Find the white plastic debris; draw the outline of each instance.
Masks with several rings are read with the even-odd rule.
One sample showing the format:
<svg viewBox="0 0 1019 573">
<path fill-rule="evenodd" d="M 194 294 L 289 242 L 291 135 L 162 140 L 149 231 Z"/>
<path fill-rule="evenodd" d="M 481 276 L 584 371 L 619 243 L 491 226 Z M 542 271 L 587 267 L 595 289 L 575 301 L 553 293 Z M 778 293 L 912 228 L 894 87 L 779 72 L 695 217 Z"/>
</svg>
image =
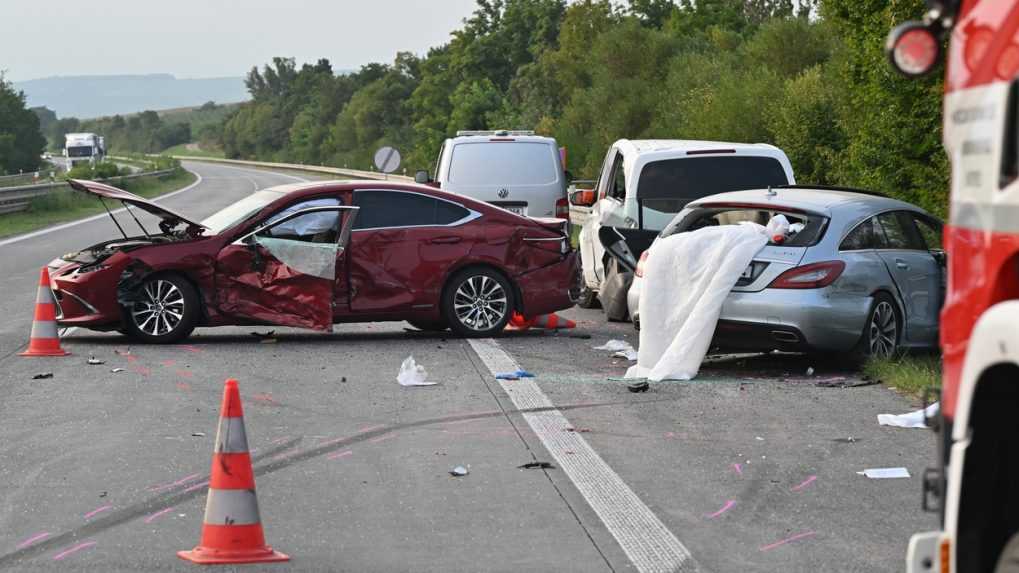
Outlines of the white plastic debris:
<svg viewBox="0 0 1019 573">
<path fill-rule="evenodd" d="M 867 469 L 861 472 L 857 472 L 858 475 L 863 475 L 871 479 L 883 479 L 906 478 L 911 477 L 906 467 L 896 467 L 894 468 L 881 468 Z"/>
<path fill-rule="evenodd" d="M 815 371 L 813 367 L 808 367 L 808 369 L 806 371 L 806 375 L 809 376 L 813 376 L 813 375 Z"/>
<path fill-rule="evenodd" d="M 917 410 L 909 413 L 899 415 L 885 414 L 879 414 L 877 417 L 879 425 L 907 428 L 927 428 L 924 422 L 925 418 L 931 418 L 937 415 L 939 408 L 939 403 L 935 402 L 924 409 Z"/>
<path fill-rule="evenodd" d="M 105 364 L 105 361 L 95 358 L 95 356 L 90 356 L 88 360 L 87 359 L 87 364 L 92 365 L 100 365 Z"/>
<path fill-rule="evenodd" d="M 696 376 L 709 347 L 723 304 L 730 292 L 754 257 L 768 242 L 767 228 L 753 223 L 738 225 L 725 225 L 676 234 L 656 241 L 652 247 L 640 286 L 641 322 L 638 362 L 627 371 L 626 378 L 646 378 L 652 381 L 672 380 L 688 380 Z"/>
<path fill-rule="evenodd" d="M 784 215 L 779 214 L 773 217 L 768 223 L 766 227 L 766 231 L 767 235 L 773 242 L 778 243 L 784 242 L 786 236 L 790 230 L 790 223 Z"/>
<path fill-rule="evenodd" d="M 426 386 L 435 385 L 435 382 L 427 382 L 427 372 L 423 365 L 417 364 L 411 355 L 403 361 L 397 380 L 402 386 Z"/>
<path fill-rule="evenodd" d="M 596 350 L 601 350 L 613 352 L 632 350 L 632 346 L 628 341 L 613 339 L 600 346 L 592 347 Z"/>
<path fill-rule="evenodd" d="M 468 475 L 470 472 L 468 464 L 467 467 L 461 466 L 456 466 L 449 472 L 451 476 L 458 477 L 462 477 Z"/>
<path fill-rule="evenodd" d="M 123 372 L 126 370 L 123 368 L 118 367 L 116 368 L 111 369 L 111 373 L 118 373 Z"/>
<path fill-rule="evenodd" d="M 636 361 L 638 358 L 638 352 L 632 348 L 615 352 L 612 356 L 615 358 L 621 358 L 625 359 L 629 361 Z"/>
</svg>

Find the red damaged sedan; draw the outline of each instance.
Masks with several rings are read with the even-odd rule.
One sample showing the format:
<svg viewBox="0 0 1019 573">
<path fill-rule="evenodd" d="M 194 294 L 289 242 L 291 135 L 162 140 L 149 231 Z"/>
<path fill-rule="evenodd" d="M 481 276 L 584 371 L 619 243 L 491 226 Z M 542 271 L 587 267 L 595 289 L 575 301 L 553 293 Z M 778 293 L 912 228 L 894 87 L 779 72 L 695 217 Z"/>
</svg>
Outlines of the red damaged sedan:
<svg viewBox="0 0 1019 573">
<path fill-rule="evenodd" d="M 199 326 L 244 325 L 283 325 L 331 332 L 334 322 L 406 321 L 423 330 L 450 329 L 463 336 L 488 336 L 503 329 L 514 311 L 530 317 L 571 307 L 579 286 L 579 268 L 563 219 L 527 219 L 494 206 L 424 186 L 374 181 L 319 182 L 279 186 L 254 193 L 198 223 L 138 196 L 101 183 L 72 180 L 72 189 L 97 196 L 102 202 L 120 201 L 127 214 L 111 215 L 122 237 L 97 244 L 50 262 L 51 285 L 59 305 L 58 324 L 104 331 L 118 330 L 148 343 L 178 342 Z M 158 229 L 148 228 L 135 214 L 135 208 L 159 217 Z M 139 228 L 140 234 L 126 233 L 125 228 Z"/>
</svg>

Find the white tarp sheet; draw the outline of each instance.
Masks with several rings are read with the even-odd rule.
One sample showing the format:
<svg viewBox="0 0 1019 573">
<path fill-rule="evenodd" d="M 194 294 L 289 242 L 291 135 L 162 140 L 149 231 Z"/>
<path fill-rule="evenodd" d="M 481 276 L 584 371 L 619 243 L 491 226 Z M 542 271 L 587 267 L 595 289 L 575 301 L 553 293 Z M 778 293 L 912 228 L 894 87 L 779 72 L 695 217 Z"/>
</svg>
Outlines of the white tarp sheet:
<svg viewBox="0 0 1019 573">
<path fill-rule="evenodd" d="M 935 402 L 924 409 L 917 410 L 909 413 L 899 415 L 885 414 L 880 414 L 877 416 L 879 425 L 907 428 L 926 428 L 925 422 L 925 418 L 932 418 L 937 415 L 939 408 L 939 403 Z"/>
<path fill-rule="evenodd" d="M 754 223 L 745 223 L 738 225 L 725 225 L 672 235 L 654 243 L 646 263 L 640 293 L 641 317 L 638 362 L 627 371 L 626 378 L 646 378 L 653 381 L 691 379 L 696 375 L 709 347 L 725 299 L 755 255 L 768 243 L 769 234 L 765 227 Z"/>
</svg>

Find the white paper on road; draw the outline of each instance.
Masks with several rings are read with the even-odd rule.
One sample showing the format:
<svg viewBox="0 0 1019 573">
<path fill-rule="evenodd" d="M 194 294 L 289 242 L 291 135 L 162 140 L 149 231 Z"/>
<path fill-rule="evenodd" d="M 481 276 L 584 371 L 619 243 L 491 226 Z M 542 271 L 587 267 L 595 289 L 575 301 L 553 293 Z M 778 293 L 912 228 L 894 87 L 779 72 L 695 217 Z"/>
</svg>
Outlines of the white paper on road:
<svg viewBox="0 0 1019 573">
<path fill-rule="evenodd" d="M 753 258 L 768 242 L 766 227 L 753 223 L 704 228 L 667 237 L 654 243 L 647 259 L 640 293 L 641 315 L 638 362 L 627 371 L 626 378 L 646 378 L 653 381 L 691 379 L 696 375 L 709 347 L 725 299 Z"/>
<path fill-rule="evenodd" d="M 626 341 L 613 339 L 608 341 L 606 344 L 593 348 L 597 350 L 603 350 L 613 352 L 613 357 L 626 359 L 632 361 L 637 360 L 638 352 L 634 349 L 630 343 Z"/>
<path fill-rule="evenodd" d="M 895 468 L 883 468 L 867 469 L 861 472 L 857 472 L 858 475 L 863 475 L 871 479 L 882 479 L 905 478 L 909 478 L 910 475 L 906 467 L 897 467 Z"/>
<path fill-rule="evenodd" d="M 427 382 L 427 372 L 423 365 L 417 364 L 411 355 L 403 361 L 397 380 L 402 386 L 426 386 L 435 385 L 435 382 Z"/>
<path fill-rule="evenodd" d="M 924 409 L 917 410 L 909 413 L 899 415 L 885 414 L 880 414 L 877 416 L 879 425 L 907 428 L 926 428 L 925 422 L 925 413 L 927 418 L 931 418 L 938 414 L 939 408 L 939 403 L 935 402 Z"/>
</svg>

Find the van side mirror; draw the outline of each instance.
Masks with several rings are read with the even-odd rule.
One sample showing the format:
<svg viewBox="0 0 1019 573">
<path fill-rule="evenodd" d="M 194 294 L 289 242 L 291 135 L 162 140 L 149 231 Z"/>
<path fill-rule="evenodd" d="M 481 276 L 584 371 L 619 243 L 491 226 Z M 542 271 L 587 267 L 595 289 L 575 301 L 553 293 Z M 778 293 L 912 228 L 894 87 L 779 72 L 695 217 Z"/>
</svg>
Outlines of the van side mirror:
<svg viewBox="0 0 1019 573">
<path fill-rule="evenodd" d="M 570 203 L 576 206 L 582 206 L 586 207 L 591 206 L 595 203 L 595 194 L 593 189 L 579 189 L 572 192 L 569 197 Z"/>
<path fill-rule="evenodd" d="M 415 182 L 421 184 L 425 184 L 430 183 L 431 179 L 428 172 L 424 170 L 420 170 L 415 173 Z"/>
</svg>

